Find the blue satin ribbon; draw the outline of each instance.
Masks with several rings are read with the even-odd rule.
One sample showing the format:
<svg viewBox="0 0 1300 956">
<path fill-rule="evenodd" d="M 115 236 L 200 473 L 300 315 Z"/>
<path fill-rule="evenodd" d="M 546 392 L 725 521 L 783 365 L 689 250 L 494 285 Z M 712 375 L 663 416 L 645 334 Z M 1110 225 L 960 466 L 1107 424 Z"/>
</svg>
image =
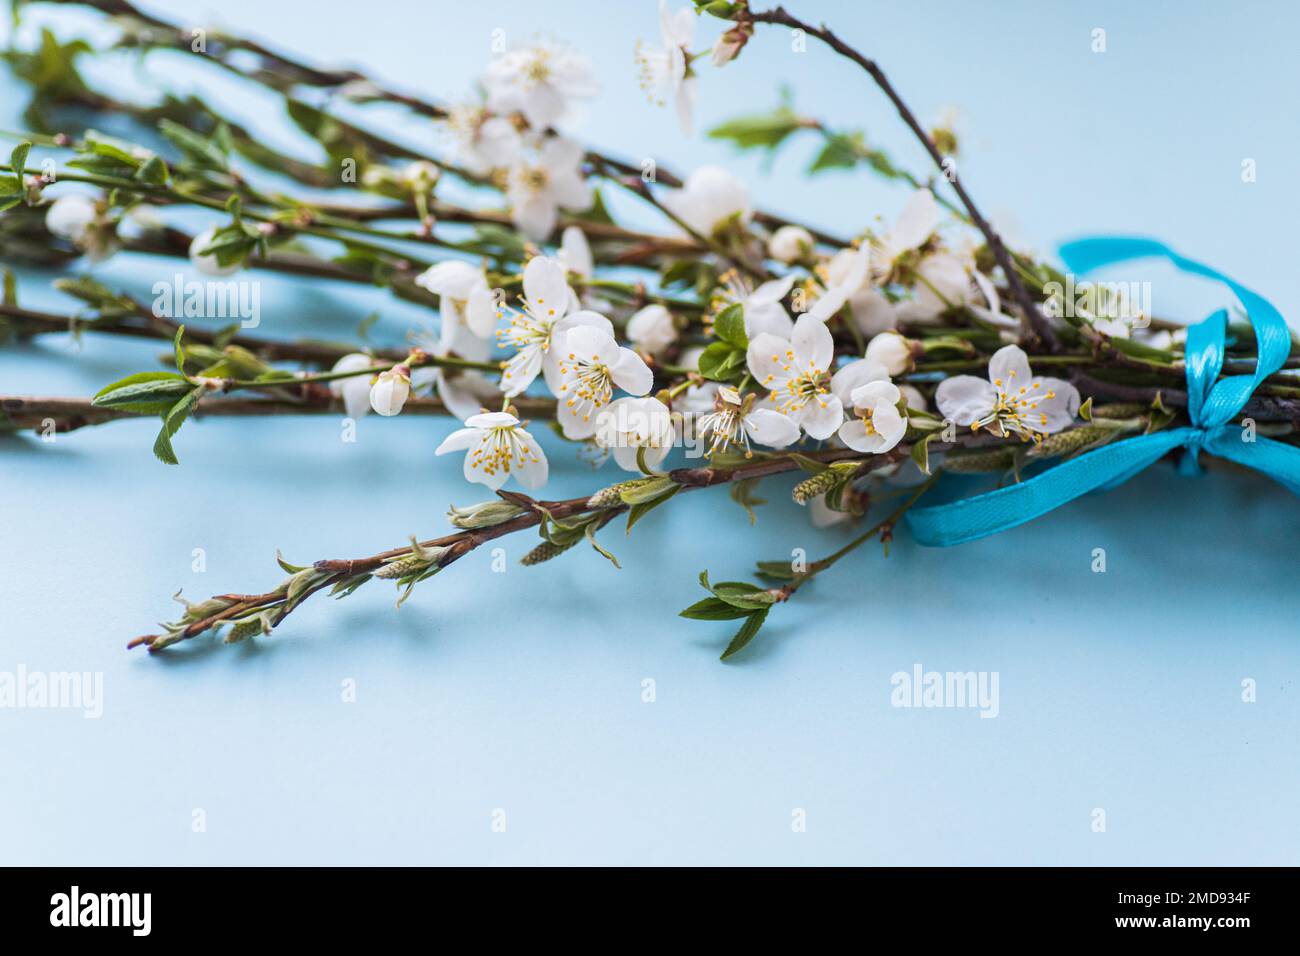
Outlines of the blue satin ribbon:
<svg viewBox="0 0 1300 956">
<path fill-rule="evenodd" d="M 917 542 L 929 546 L 950 546 L 994 534 L 1035 519 L 1090 491 L 1111 488 L 1131 478 L 1176 448 L 1187 449 L 1179 468 L 1186 474 L 1198 471 L 1197 456 L 1202 450 L 1264 473 L 1300 495 L 1300 448 L 1258 436 L 1249 442 L 1242 427 L 1228 424 L 1238 415 L 1260 383 L 1283 366 L 1291 350 L 1291 335 L 1285 320 L 1270 302 L 1214 269 L 1180 255 L 1158 241 L 1144 238 L 1100 237 L 1069 243 L 1059 250 L 1070 271 L 1081 274 L 1103 266 L 1149 257 L 1165 257 L 1181 270 L 1227 284 L 1243 306 L 1256 333 L 1258 358 L 1254 374 L 1219 377 L 1225 354 L 1226 309 L 1218 311 L 1188 330 L 1185 360 L 1190 426 L 1118 441 L 1066 461 L 1033 478 L 988 493 L 948 504 L 908 511 L 907 520 Z"/>
</svg>

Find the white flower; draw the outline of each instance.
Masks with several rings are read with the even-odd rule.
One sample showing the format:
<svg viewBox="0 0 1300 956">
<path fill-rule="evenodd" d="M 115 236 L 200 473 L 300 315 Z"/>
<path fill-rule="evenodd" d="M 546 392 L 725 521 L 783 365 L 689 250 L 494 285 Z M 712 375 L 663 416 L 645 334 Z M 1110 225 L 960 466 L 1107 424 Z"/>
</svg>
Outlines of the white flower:
<svg viewBox="0 0 1300 956">
<path fill-rule="evenodd" d="M 891 376 L 903 374 L 913 367 L 912 343 L 897 332 L 887 331 L 874 336 L 866 345 L 865 357 L 879 362 Z"/>
<path fill-rule="evenodd" d="M 202 251 L 212 243 L 218 229 L 213 226 L 195 236 L 192 240 L 188 250 L 189 259 L 196 270 L 201 273 L 209 276 L 218 277 L 227 276 L 239 271 L 242 266 L 237 262 L 223 267 L 219 262 L 216 254 L 207 254 Z"/>
<path fill-rule="evenodd" d="M 810 315 L 824 321 L 830 319 L 847 303 L 856 325 L 863 334 L 874 335 L 895 325 L 897 317 L 894 305 L 879 292 L 872 288 L 870 275 L 871 249 L 865 245 L 856 250 L 850 249 L 842 250 L 831 258 L 826 268 L 826 292 L 818 298 L 809 311 Z"/>
<path fill-rule="evenodd" d="M 459 164 L 475 175 L 488 176 L 493 170 L 510 167 L 521 149 L 521 137 L 514 124 L 507 117 L 495 116 L 479 105 L 460 105 L 452 108 L 448 118 L 448 125 L 455 140 L 455 155 Z"/>
<path fill-rule="evenodd" d="M 849 448 L 866 453 L 879 454 L 889 451 L 899 443 L 906 432 L 907 420 L 896 407 L 902 398 L 899 388 L 886 379 L 873 381 L 857 386 L 851 393 L 852 418 L 839 428 L 838 435 Z"/>
<path fill-rule="evenodd" d="M 670 313 L 662 304 L 650 304 L 637 311 L 629 318 L 626 328 L 627 339 L 638 349 L 649 354 L 658 354 L 675 340 L 678 334 Z"/>
<path fill-rule="evenodd" d="M 497 332 L 500 345 L 516 347 L 517 352 L 506 364 L 503 371 L 503 383 L 506 396 L 512 397 L 521 393 L 534 381 L 539 372 L 544 374 L 553 393 L 559 385 L 558 363 L 552 349 L 556 337 L 575 326 L 590 326 L 602 329 L 612 335 L 612 325 L 607 317 L 589 310 L 573 310 L 574 296 L 566 281 L 564 267 L 555 259 L 539 256 L 530 260 L 524 271 L 522 310 L 511 314 L 508 328 Z"/>
<path fill-rule="evenodd" d="M 489 108 L 498 113 L 521 112 L 534 130 L 541 131 L 553 126 L 565 116 L 571 100 L 592 97 L 598 90 L 597 82 L 587 59 L 560 45 L 543 40 L 529 47 L 506 52 L 490 64 L 484 78 Z"/>
<path fill-rule="evenodd" d="M 569 329 L 557 345 L 559 378 L 558 387 L 552 388 L 558 400 L 557 417 L 566 438 L 577 440 L 591 437 L 597 429 L 596 415 L 610 403 L 615 385 L 633 395 L 645 395 L 653 385 L 653 373 L 635 351 L 618 345 L 610 330 L 591 326 L 578 326 Z"/>
<path fill-rule="evenodd" d="M 669 11 L 667 0 L 660 0 L 659 12 L 662 49 L 650 49 L 638 42 L 635 57 L 640 73 L 640 85 L 657 105 L 663 106 L 669 96 L 673 97 L 682 132 L 688 135 L 692 132 L 694 103 L 697 95 L 697 80 L 690 68 L 691 53 L 690 48 L 694 40 L 696 14 L 690 6 L 681 8 L 674 13 Z"/>
<path fill-rule="evenodd" d="M 492 335 L 497 322 L 497 307 L 484 270 L 462 261 L 452 260 L 435 264 L 415 279 L 415 284 L 439 296 L 442 325 L 440 347 L 481 361 L 479 355 L 470 353 L 482 351 L 482 358 L 486 358 L 486 349 L 481 350 L 475 346 Z"/>
<path fill-rule="evenodd" d="M 750 341 L 747 353 L 748 369 L 758 383 L 769 391 L 778 411 L 794 420 L 811 438 L 824 439 L 835 433 L 843 419 L 843 406 L 840 398 L 830 391 L 830 369 L 834 356 L 832 337 L 824 322 L 810 315 L 803 315 L 796 322 L 789 340 L 764 332 Z"/>
<path fill-rule="evenodd" d="M 119 245 L 114 224 L 102 212 L 98 203 L 89 196 L 79 193 L 70 193 L 60 197 L 50 204 L 45 215 L 45 224 L 49 232 L 72 243 L 89 259 L 96 262 L 105 260 L 118 250 Z"/>
<path fill-rule="evenodd" d="M 882 279 L 892 272 L 899 259 L 907 253 L 922 247 L 938 227 L 940 218 L 939 207 L 930 190 L 922 188 L 913 193 L 896 220 L 893 228 L 878 238 L 871 246 L 871 271 L 877 279 Z"/>
<path fill-rule="evenodd" d="M 1073 384 L 1057 379 L 1033 376 L 1025 352 L 1016 345 L 1008 345 L 998 350 L 989 361 L 989 381 L 967 375 L 948 378 L 939 384 L 935 397 L 940 413 L 957 424 L 975 429 L 986 428 L 998 436 L 1014 433 L 1027 440 L 1066 429 L 1075 419 L 1081 398 Z"/>
<path fill-rule="evenodd" d="M 53 235 L 75 242 L 81 241 L 99 214 L 96 202 L 88 196 L 78 193 L 71 193 L 60 197 L 50 204 L 46 211 L 45 218 L 46 227 Z"/>
<path fill-rule="evenodd" d="M 743 397 L 733 388 L 722 386 L 717 389 L 715 411 L 700 417 L 696 424 L 698 437 L 709 441 L 708 454 L 714 454 L 734 445 L 742 449 L 746 458 L 752 457 L 751 442 L 782 449 L 799 439 L 800 426 L 778 411 L 755 407 L 755 393 Z"/>
<path fill-rule="evenodd" d="M 947 250 L 937 250 L 925 256 L 915 267 L 917 279 L 914 288 L 914 299 L 899 305 L 899 317 L 909 321 L 929 321 L 951 308 L 975 303 L 977 286 L 996 311 L 997 295 L 991 284 L 976 271 L 973 258 Z"/>
<path fill-rule="evenodd" d="M 465 450 L 464 474 L 467 480 L 483 484 L 494 490 L 501 488 L 512 473 L 523 488 L 536 489 L 545 484 L 548 476 L 548 464 L 544 452 L 515 416 L 505 412 L 475 414 L 465 421 L 466 427 L 453 432 L 437 448 L 435 454 L 440 455 L 454 451 Z"/>
<path fill-rule="evenodd" d="M 665 206 L 693 230 L 707 238 L 734 219 L 742 224 L 748 222 L 752 214 L 747 186 L 726 170 L 716 166 L 703 166 L 691 173 L 683 188 L 670 192 L 664 199 Z"/>
<path fill-rule="evenodd" d="M 805 227 L 794 225 L 784 225 L 777 229 L 768 240 L 768 251 L 772 258 L 786 264 L 792 264 L 801 261 L 810 255 L 816 245 L 813 238 Z"/>
<path fill-rule="evenodd" d="M 370 389 L 369 396 L 370 405 L 374 411 L 383 416 L 395 416 L 401 411 L 410 394 L 411 389 L 410 370 L 403 364 L 379 374 Z"/>
<path fill-rule="evenodd" d="M 544 240 L 553 232 L 560 208 L 572 211 L 581 211 L 590 207 L 592 202 L 590 191 L 582 176 L 583 148 L 573 140 L 551 136 L 533 153 L 519 155 L 509 171 L 506 191 L 514 224 L 536 242 Z"/>
<path fill-rule="evenodd" d="M 370 376 L 358 374 L 347 378 L 333 380 L 328 383 L 329 389 L 334 395 L 342 397 L 346 416 L 353 419 L 361 419 L 370 409 Z M 357 372 L 373 367 L 375 363 L 371 356 L 360 353 L 351 353 L 340 358 L 331 369 L 334 373 Z"/>
<path fill-rule="evenodd" d="M 656 468 L 667 456 L 675 442 L 676 432 L 670 410 L 656 398 L 624 397 L 614 401 L 600 412 L 597 419 L 594 437 L 598 445 L 612 450 L 616 463 L 626 471 L 640 472 L 638 458 L 641 449 L 645 449 L 643 457 L 648 468 Z"/>
<path fill-rule="evenodd" d="M 756 288 L 752 288 L 748 280 L 732 270 L 723 276 L 724 290 L 719 299 L 721 303 L 739 302 L 743 309 L 744 324 L 747 338 L 751 339 L 762 333 L 767 333 L 788 338 L 795 324 L 782 303 L 795 282 L 795 276 L 791 275 L 762 283 Z"/>
</svg>

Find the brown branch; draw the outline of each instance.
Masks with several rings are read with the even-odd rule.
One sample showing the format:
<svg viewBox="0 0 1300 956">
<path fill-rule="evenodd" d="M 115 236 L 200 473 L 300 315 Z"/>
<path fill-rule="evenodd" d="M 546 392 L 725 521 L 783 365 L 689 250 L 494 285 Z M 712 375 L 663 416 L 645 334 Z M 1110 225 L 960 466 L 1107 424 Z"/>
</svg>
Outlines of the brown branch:
<svg viewBox="0 0 1300 956">
<path fill-rule="evenodd" d="M 116 420 L 149 417 L 118 409 L 95 406 L 87 398 L 5 395 L 0 395 L 0 424 L 6 423 L 13 429 L 43 429 L 53 420 L 55 432 L 63 433 Z M 196 417 L 313 416 L 345 413 L 341 400 L 319 385 L 311 386 L 287 386 L 303 390 L 303 397 L 277 398 L 214 397 L 202 399 L 194 411 Z M 554 400 L 520 397 L 511 400 L 522 418 L 547 420 L 554 417 Z M 446 407 L 437 397 L 410 398 L 403 407 L 401 415 L 450 415 Z"/>
<path fill-rule="evenodd" d="M 138 312 L 136 316 L 84 319 L 73 316 L 35 311 L 0 303 L 0 318 L 7 319 L 19 336 L 65 333 L 92 333 L 171 341 L 181 324 L 169 318 L 153 316 L 136 301 Z M 238 333 L 224 338 L 217 333 L 187 324 L 185 335 L 186 344 L 214 345 L 218 343 L 242 347 L 267 361 L 288 361 L 330 367 L 345 355 L 360 351 L 356 346 L 307 341 L 285 342 Z M 379 359 L 399 361 L 409 355 L 409 349 L 371 349 L 368 353 Z"/>
<path fill-rule="evenodd" d="M 1050 324 L 1020 279 L 1002 239 L 980 212 L 958 176 L 954 167 L 945 167 L 945 158 L 877 63 L 841 40 L 825 26 L 815 27 L 791 15 L 783 7 L 779 6 L 770 11 L 749 13 L 752 21 L 787 26 L 818 38 L 838 53 L 855 63 L 868 73 L 894 106 L 901 117 L 951 184 L 968 212 L 973 223 L 984 236 L 1028 322 L 1032 333 L 1050 350 L 1056 349 L 1056 336 Z"/>
<path fill-rule="evenodd" d="M 513 502 L 525 501 L 532 506 L 528 511 L 494 527 L 462 531 L 417 543 L 420 549 L 449 548 L 439 561 L 439 567 L 445 567 L 484 543 L 514 532 L 538 526 L 544 515 L 562 519 L 597 511 L 605 511 L 616 514 L 626 510 L 627 505 L 593 506 L 589 496 L 557 501 L 535 501 L 508 492 L 502 496 Z M 800 466 L 793 458 L 777 457 L 732 468 L 699 467 L 673 470 L 667 474 L 684 491 L 797 470 Z M 187 640 L 207 631 L 221 623 L 259 609 L 278 605 L 281 611 L 275 624 L 288 614 L 283 590 L 277 589 L 258 595 L 218 595 L 223 599 L 235 601 L 232 605 L 188 625 L 180 634 L 179 640 Z M 315 562 L 312 567 L 329 575 L 315 584 L 304 594 L 310 594 L 333 584 L 372 573 L 391 561 L 414 553 L 414 548 L 407 546 L 356 559 L 328 559 Z M 864 459 L 861 473 L 865 474 L 903 459 L 909 452 L 907 447 L 899 446 L 887 453 Z M 847 448 L 805 456 L 825 462 L 862 458 L 862 454 Z M 145 635 L 131 640 L 127 647 L 146 646 L 151 650 L 158 635 Z"/>
</svg>

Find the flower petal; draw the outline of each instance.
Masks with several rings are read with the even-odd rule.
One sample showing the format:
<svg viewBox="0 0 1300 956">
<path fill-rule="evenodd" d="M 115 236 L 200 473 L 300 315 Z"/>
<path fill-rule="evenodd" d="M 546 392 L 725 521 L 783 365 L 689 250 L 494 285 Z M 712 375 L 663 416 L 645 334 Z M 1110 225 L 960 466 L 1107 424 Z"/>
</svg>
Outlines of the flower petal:
<svg viewBox="0 0 1300 956">
<path fill-rule="evenodd" d="M 883 407 L 893 408 L 902 398 L 899 388 L 890 381 L 871 381 L 854 388 L 851 394 L 851 406 L 855 408 L 876 409 Z"/>
<path fill-rule="evenodd" d="M 963 375 L 949 378 L 940 383 L 935 394 L 935 401 L 941 415 L 961 426 L 967 426 L 991 413 L 997 397 L 994 388 L 989 382 L 974 376 Z"/>
<path fill-rule="evenodd" d="M 890 235 L 891 242 L 899 251 L 917 248 L 922 245 L 938 226 L 940 217 L 939 208 L 932 193 L 927 189 L 921 189 L 913 193 L 901 212 Z"/>
<path fill-rule="evenodd" d="M 467 450 L 479 441 L 481 434 L 481 429 L 466 427 L 454 431 L 445 438 L 435 450 L 435 455 L 441 455 L 455 451 Z"/>
<path fill-rule="evenodd" d="M 825 323 L 809 315 L 803 315 L 796 321 L 791 340 L 799 370 L 806 371 L 810 366 L 820 371 L 828 371 L 833 364 L 834 350 L 833 338 Z"/>
<path fill-rule="evenodd" d="M 615 385 L 632 395 L 646 395 L 653 386 L 653 372 L 641 357 L 631 349 L 620 348 L 616 360 L 610 367 L 610 376 Z"/>
<path fill-rule="evenodd" d="M 837 371 L 832 377 L 830 386 L 832 393 L 839 398 L 844 405 L 850 405 L 851 396 L 855 389 L 869 382 L 890 380 L 885 368 L 877 360 L 864 358 L 852 362 Z"/>
<path fill-rule="evenodd" d="M 759 408 L 751 411 L 742 422 L 751 439 L 760 444 L 775 448 L 783 448 L 798 440 L 800 433 L 799 425 L 787 416 L 772 410 Z"/>
<path fill-rule="evenodd" d="M 549 465 L 544 452 L 534 438 L 525 430 L 517 429 L 514 436 L 520 441 L 519 454 L 513 459 L 514 475 L 521 486 L 530 489 L 540 488 L 548 481 Z"/>
<path fill-rule="evenodd" d="M 989 362 L 989 381 L 998 388 L 1008 392 L 1017 387 L 1029 385 L 1032 374 L 1026 353 L 1017 345 L 1007 345 L 995 352 Z"/>
<path fill-rule="evenodd" d="M 808 401 L 798 415 L 801 424 L 804 430 L 810 437 L 820 440 L 828 438 L 837 431 L 844 419 L 843 407 L 839 398 L 833 395 L 827 395 L 820 398 Z"/>
<path fill-rule="evenodd" d="M 569 297 L 569 290 L 563 265 L 554 258 L 538 256 L 530 260 L 524 270 L 523 283 L 524 297 L 534 314 L 539 317 L 549 315 L 551 309 L 557 309 L 556 316 L 561 317 L 564 313 L 557 311 L 563 308 Z"/>
<path fill-rule="evenodd" d="M 1075 421 L 1080 403 L 1080 396 L 1074 384 L 1055 378 L 1036 378 L 1031 381 L 1030 389 L 1032 393 L 1043 392 L 1042 397 L 1035 400 L 1035 406 L 1027 415 L 1029 424 L 1036 430 L 1051 434 L 1068 428 Z"/>
<path fill-rule="evenodd" d="M 750 341 L 747 350 L 747 366 L 751 374 L 760 385 L 770 389 L 789 377 L 792 371 L 793 353 L 790 341 L 770 334 L 762 333 Z"/>
</svg>

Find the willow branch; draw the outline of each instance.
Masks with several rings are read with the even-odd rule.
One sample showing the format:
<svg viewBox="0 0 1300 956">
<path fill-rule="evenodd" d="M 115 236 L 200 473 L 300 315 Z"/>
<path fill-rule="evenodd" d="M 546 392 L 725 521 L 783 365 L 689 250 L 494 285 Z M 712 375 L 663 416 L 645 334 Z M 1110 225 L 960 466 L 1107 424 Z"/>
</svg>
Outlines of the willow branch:
<svg viewBox="0 0 1300 956">
<path fill-rule="evenodd" d="M 528 510 L 516 517 L 490 528 L 462 531 L 417 543 L 420 549 L 447 548 L 437 564 L 443 568 L 488 542 L 512 533 L 539 526 L 544 517 L 563 519 L 598 511 L 608 512 L 611 517 L 627 510 L 624 504 L 611 506 L 593 505 L 590 496 L 557 501 L 535 502 L 520 495 L 508 494 L 507 500 L 527 503 Z M 676 469 L 667 476 L 684 491 L 794 471 L 800 467 L 797 461 L 787 455 L 732 468 L 701 467 Z M 188 625 L 178 636 L 178 640 L 188 640 L 225 622 L 262 609 L 279 607 L 278 624 L 300 601 L 288 606 L 283 589 L 279 588 L 262 594 L 250 595 L 233 594 L 217 595 L 219 599 L 232 602 L 221 610 Z M 407 546 L 355 559 L 328 559 L 315 562 L 313 567 L 327 575 L 304 592 L 304 597 L 341 582 L 366 577 L 392 561 L 414 553 L 415 548 Z M 908 454 L 908 448 L 900 446 L 887 453 L 864 460 L 862 468 L 864 474 L 900 460 Z M 862 458 L 861 454 L 847 448 L 807 456 L 825 462 Z M 151 650 L 159 635 L 143 635 L 132 640 L 127 647 L 145 646 Z"/>
</svg>

